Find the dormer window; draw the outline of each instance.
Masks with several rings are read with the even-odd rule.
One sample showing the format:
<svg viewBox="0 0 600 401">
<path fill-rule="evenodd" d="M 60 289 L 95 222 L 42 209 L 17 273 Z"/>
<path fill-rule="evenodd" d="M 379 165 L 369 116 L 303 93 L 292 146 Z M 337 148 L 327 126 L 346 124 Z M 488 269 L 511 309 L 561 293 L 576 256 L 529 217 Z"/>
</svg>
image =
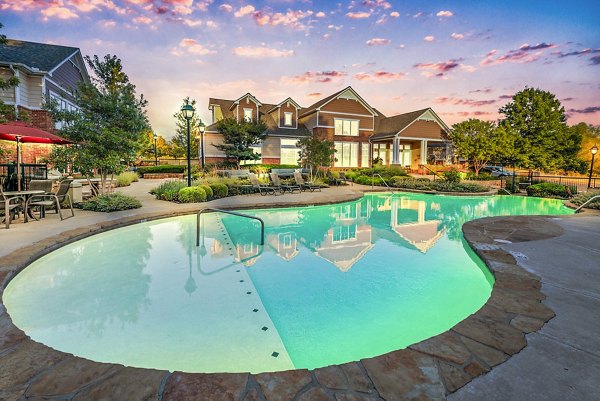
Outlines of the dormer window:
<svg viewBox="0 0 600 401">
<path fill-rule="evenodd" d="M 243 109 L 244 113 L 244 121 L 249 122 L 251 122 L 253 119 L 253 109 L 247 108 L 245 108 Z"/>
<path fill-rule="evenodd" d="M 293 125 L 293 120 L 292 122 L 293 114 L 292 112 L 284 112 L 284 126 L 285 126 L 289 127 Z"/>
</svg>

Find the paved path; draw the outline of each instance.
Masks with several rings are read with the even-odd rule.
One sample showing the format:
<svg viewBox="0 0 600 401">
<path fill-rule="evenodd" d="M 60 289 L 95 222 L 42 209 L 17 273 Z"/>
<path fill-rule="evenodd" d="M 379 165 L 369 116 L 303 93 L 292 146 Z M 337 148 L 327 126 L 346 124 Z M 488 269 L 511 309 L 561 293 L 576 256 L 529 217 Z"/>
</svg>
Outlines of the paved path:
<svg viewBox="0 0 600 401">
<path fill-rule="evenodd" d="M 527 347 L 504 363 L 494 368 L 491 372 L 474 380 L 447 398 L 452 401 L 475 400 L 557 400 L 600 400 L 600 335 L 600 246 L 600 215 L 589 215 L 585 215 L 546 219 L 564 229 L 564 234 L 553 238 L 501 245 L 501 248 L 515 255 L 519 265 L 541 278 L 543 293 L 547 296 L 545 302 L 557 315 L 538 331 L 527 335 Z"/>
</svg>

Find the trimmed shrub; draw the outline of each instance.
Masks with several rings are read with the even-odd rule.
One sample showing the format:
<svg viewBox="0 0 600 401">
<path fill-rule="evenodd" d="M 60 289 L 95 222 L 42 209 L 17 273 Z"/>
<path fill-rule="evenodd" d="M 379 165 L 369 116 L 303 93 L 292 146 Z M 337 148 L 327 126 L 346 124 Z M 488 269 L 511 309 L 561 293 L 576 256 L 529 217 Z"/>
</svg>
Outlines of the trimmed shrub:
<svg viewBox="0 0 600 401">
<path fill-rule="evenodd" d="M 179 202 L 186 203 L 201 202 L 205 202 L 207 199 L 207 195 L 203 188 L 196 186 L 190 187 L 184 187 L 179 190 L 178 194 L 178 198 Z"/>
<path fill-rule="evenodd" d="M 180 189 L 186 187 L 186 183 L 183 181 L 170 180 L 172 181 L 166 181 L 154 188 L 149 192 L 154 195 L 155 195 L 156 199 L 162 200 L 173 201 L 178 201 L 178 197 Z"/>
<path fill-rule="evenodd" d="M 553 183 L 546 182 L 542 183 L 536 184 L 531 185 L 526 189 L 528 196 L 538 197 L 553 198 L 560 198 L 564 199 L 568 198 L 572 196 L 571 192 L 566 186 Z"/>
<path fill-rule="evenodd" d="M 213 183 L 209 184 L 213 192 L 214 199 L 219 198 L 227 197 L 229 192 L 228 189 L 228 185 L 221 183 L 216 182 L 218 183 Z"/>
<path fill-rule="evenodd" d="M 370 168 L 365 168 L 353 169 L 346 172 L 346 176 L 354 180 L 355 177 L 362 176 L 366 176 L 371 177 L 375 174 L 379 174 L 387 181 L 391 178 L 395 176 L 409 176 L 406 172 L 402 167 L 396 166 L 377 166 Z"/>
<path fill-rule="evenodd" d="M 400 188 L 422 190 L 432 190 L 432 181 L 427 178 L 418 178 L 397 176 L 391 179 L 393 186 Z"/>
<path fill-rule="evenodd" d="M 269 173 L 273 169 L 297 169 L 301 167 L 297 165 L 283 164 L 253 164 L 251 165 L 242 165 L 240 169 L 247 169 L 251 171 L 249 172 L 260 173 L 265 172 Z"/>
<path fill-rule="evenodd" d="M 84 210 L 100 212 L 111 212 L 139 208 L 143 205 L 141 203 L 138 199 L 117 192 L 115 193 L 106 194 L 91 198 L 82 203 L 77 206 Z"/>
<path fill-rule="evenodd" d="M 200 189 L 201 188 L 205 191 L 207 200 L 209 200 L 213 199 L 214 196 L 212 188 L 208 185 L 199 185 Z"/>
<path fill-rule="evenodd" d="M 116 187 L 122 187 L 131 185 L 132 182 L 137 182 L 139 178 L 138 174 L 135 172 L 130 171 L 128 172 L 124 172 L 116 176 L 115 179 Z"/>
<path fill-rule="evenodd" d="M 572 198 L 571 202 L 579 206 L 580 206 L 584 203 L 591 198 L 595 196 L 600 195 L 600 190 L 593 190 L 595 191 L 590 191 L 579 194 Z M 584 208 L 596 209 L 600 209 L 600 199 L 591 202 Z"/>
<path fill-rule="evenodd" d="M 437 181 L 433 181 L 432 184 L 432 188 L 440 192 L 451 192 L 472 193 L 487 192 L 489 189 L 486 187 L 476 183 L 467 183 L 463 182 L 455 183 L 457 182 Z"/>
<path fill-rule="evenodd" d="M 458 170 L 454 169 L 452 169 L 448 171 L 443 171 L 442 176 L 444 181 L 450 183 L 459 183 L 461 180 L 461 176 Z"/>
<path fill-rule="evenodd" d="M 187 167 L 179 165 L 158 165 L 156 166 L 146 166 L 138 167 L 137 172 L 143 176 L 143 175 L 147 173 L 152 174 L 157 173 L 155 174 L 162 173 L 183 173 Z"/>
<path fill-rule="evenodd" d="M 500 178 L 494 176 L 487 172 L 483 171 L 481 171 L 478 176 L 473 172 L 469 172 L 465 175 L 467 180 L 478 181 L 486 181 L 497 180 Z"/>
</svg>

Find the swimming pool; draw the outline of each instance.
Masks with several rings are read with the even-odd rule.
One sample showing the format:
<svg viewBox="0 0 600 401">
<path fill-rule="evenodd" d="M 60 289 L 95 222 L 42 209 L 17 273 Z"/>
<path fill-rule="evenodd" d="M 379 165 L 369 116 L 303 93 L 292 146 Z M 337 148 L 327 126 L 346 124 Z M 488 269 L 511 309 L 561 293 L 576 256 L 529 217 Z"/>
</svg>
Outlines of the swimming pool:
<svg viewBox="0 0 600 401">
<path fill-rule="evenodd" d="M 266 245 L 259 246 L 260 230 L 255 222 L 230 215 L 204 214 L 200 248 L 195 245 L 195 215 L 163 219 L 102 233 L 68 245 L 35 261 L 9 283 L 2 298 L 15 324 L 35 340 L 59 350 L 101 362 L 119 363 L 130 366 L 196 372 L 257 372 L 320 367 L 383 354 L 439 334 L 479 309 L 490 295 L 493 277 L 465 243 L 460 228 L 465 221 L 485 216 L 527 214 L 571 214 L 559 201 L 519 197 L 458 197 L 411 194 L 370 194 L 358 201 L 326 206 L 248 211 L 266 221 Z"/>
</svg>

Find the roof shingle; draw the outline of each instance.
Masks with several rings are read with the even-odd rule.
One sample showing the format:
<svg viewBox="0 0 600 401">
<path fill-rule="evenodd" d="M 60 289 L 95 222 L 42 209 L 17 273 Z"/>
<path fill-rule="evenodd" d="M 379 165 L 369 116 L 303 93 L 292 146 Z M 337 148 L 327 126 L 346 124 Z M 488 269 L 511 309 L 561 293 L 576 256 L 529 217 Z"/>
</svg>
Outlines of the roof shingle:
<svg viewBox="0 0 600 401">
<path fill-rule="evenodd" d="M 8 64 L 12 63 L 25 65 L 33 69 L 37 69 L 43 72 L 49 72 L 78 50 L 79 48 L 47 44 L 8 39 L 5 44 L 0 44 L 0 63 L 4 64 Z"/>
</svg>

